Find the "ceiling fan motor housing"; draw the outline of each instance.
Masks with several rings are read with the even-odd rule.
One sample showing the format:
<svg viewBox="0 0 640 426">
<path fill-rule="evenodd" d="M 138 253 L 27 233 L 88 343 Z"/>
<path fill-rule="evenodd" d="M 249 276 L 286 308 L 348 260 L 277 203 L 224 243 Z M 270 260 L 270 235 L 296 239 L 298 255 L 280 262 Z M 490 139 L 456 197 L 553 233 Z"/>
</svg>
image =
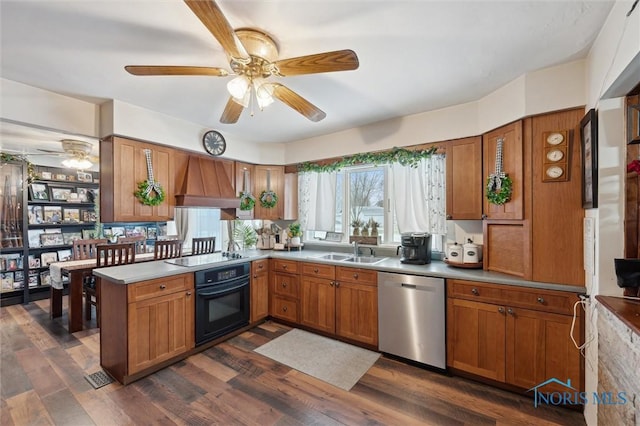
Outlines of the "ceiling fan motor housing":
<svg viewBox="0 0 640 426">
<path fill-rule="evenodd" d="M 230 65 L 234 73 L 240 75 L 244 75 L 252 79 L 260 77 L 265 78 L 273 74 L 273 70 L 270 64 L 278 59 L 278 48 L 276 43 L 270 36 L 263 32 L 253 29 L 245 28 L 235 30 L 235 32 L 251 59 L 248 63 L 242 61 L 235 58 L 230 58 Z"/>
</svg>

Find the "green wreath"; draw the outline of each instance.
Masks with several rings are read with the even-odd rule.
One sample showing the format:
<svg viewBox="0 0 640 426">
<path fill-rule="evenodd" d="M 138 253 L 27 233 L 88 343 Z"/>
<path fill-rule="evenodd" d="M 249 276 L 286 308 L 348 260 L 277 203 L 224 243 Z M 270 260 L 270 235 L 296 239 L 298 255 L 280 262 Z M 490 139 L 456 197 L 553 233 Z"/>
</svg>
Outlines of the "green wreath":
<svg viewBox="0 0 640 426">
<path fill-rule="evenodd" d="M 260 196 L 260 203 L 262 207 L 267 208 L 273 208 L 277 205 L 278 198 L 275 192 L 270 190 L 268 191 L 262 191 L 261 195 Z"/>
<path fill-rule="evenodd" d="M 502 205 L 509 201 L 511 197 L 513 191 L 511 178 L 507 176 L 501 177 L 501 183 L 499 191 L 496 188 L 493 177 L 489 176 L 487 179 L 486 196 L 487 200 L 491 203 L 497 205 Z"/>
<path fill-rule="evenodd" d="M 152 184 L 147 180 L 138 183 L 138 190 L 134 194 L 136 197 L 142 204 L 152 206 L 156 206 L 162 203 L 165 198 L 165 194 L 162 188 L 158 182 L 155 182 L 151 191 L 147 190 Z"/>
<path fill-rule="evenodd" d="M 255 205 L 255 198 L 250 192 L 246 191 L 243 191 L 239 193 L 240 199 L 240 210 L 247 211 L 253 209 Z"/>
</svg>

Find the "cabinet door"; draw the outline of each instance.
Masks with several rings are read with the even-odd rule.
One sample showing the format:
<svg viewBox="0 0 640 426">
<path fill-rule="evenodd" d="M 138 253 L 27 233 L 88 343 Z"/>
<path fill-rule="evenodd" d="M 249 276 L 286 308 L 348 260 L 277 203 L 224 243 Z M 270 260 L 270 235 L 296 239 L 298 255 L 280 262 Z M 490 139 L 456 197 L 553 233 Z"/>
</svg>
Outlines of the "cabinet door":
<svg viewBox="0 0 640 426">
<path fill-rule="evenodd" d="M 482 167 L 482 137 L 475 137 L 451 141 L 447 142 L 446 151 L 446 187 L 447 219 L 461 220 L 482 219 L 482 202 L 483 190 Z"/>
<path fill-rule="evenodd" d="M 513 191 L 510 200 L 502 205 L 491 204 L 486 199 L 486 185 L 483 185 L 484 212 L 487 219 L 524 219 L 524 149 L 522 125 L 522 121 L 518 121 L 483 135 L 483 175 L 485 179 L 495 171 L 497 143 L 499 139 L 503 140 L 502 158 L 503 162 L 502 170 L 511 178 Z"/>
<path fill-rule="evenodd" d="M 128 344 L 129 348 L 128 375 L 130 375 L 181 354 L 193 348 L 195 344 L 194 306 L 193 291 L 187 290 L 128 304 Z"/>
<path fill-rule="evenodd" d="M 100 197 L 101 222 L 164 221 L 172 219 L 175 203 L 173 149 L 153 144 L 136 141 L 118 137 L 101 141 L 100 155 L 101 185 Z M 143 204 L 133 195 L 137 188 L 138 183 L 148 179 L 145 149 L 151 150 L 151 156 L 154 180 L 160 183 L 165 193 L 165 199 L 159 206 L 148 206 Z"/>
<path fill-rule="evenodd" d="M 347 282 L 338 282 L 336 286 L 336 334 L 343 337 L 377 347 L 378 345 L 378 304 L 377 285 L 366 284 Z"/>
<path fill-rule="evenodd" d="M 252 273 L 250 287 L 251 300 L 250 303 L 251 309 L 250 318 L 250 322 L 258 321 L 267 317 L 269 313 L 269 290 L 268 259 L 265 259 L 252 262 Z"/>
<path fill-rule="evenodd" d="M 301 304 L 301 324 L 308 326 L 312 328 L 334 334 L 335 331 L 336 317 L 335 301 L 336 299 L 335 292 L 334 281 L 327 279 L 308 276 L 303 276 L 301 280 L 301 296 L 300 300 Z"/>
<path fill-rule="evenodd" d="M 255 197 L 260 194 L 255 194 L 254 183 L 254 165 L 240 162 L 236 162 L 235 167 L 235 183 L 236 191 L 238 195 L 243 191 L 248 191 Z M 248 210 L 243 210 L 236 208 L 236 218 L 245 220 L 254 218 L 254 209 Z"/>
<path fill-rule="evenodd" d="M 502 306 L 459 299 L 449 298 L 447 314 L 447 366 L 498 381 L 505 382 L 505 310 Z"/>
<path fill-rule="evenodd" d="M 531 388 L 551 378 L 556 378 L 564 382 L 570 378 L 573 387 L 579 390 L 583 390 L 582 369 L 582 362 L 580 353 L 571 340 L 570 335 L 572 316 L 549 313 L 518 308 L 507 307 L 506 324 L 506 382 L 527 389 Z M 562 392 L 567 389 L 556 384 L 548 384 L 543 390 L 551 392 L 555 391 Z M 576 330 L 576 341 L 581 342 L 580 330 Z"/>
<path fill-rule="evenodd" d="M 279 220 L 284 219 L 284 192 L 284 166 L 256 165 L 254 169 L 255 175 L 254 179 L 256 203 L 254 210 L 254 215 L 255 219 Z M 275 192 L 278 198 L 276 206 L 272 208 L 266 208 L 261 206 L 260 201 L 260 194 L 269 188 Z"/>
</svg>

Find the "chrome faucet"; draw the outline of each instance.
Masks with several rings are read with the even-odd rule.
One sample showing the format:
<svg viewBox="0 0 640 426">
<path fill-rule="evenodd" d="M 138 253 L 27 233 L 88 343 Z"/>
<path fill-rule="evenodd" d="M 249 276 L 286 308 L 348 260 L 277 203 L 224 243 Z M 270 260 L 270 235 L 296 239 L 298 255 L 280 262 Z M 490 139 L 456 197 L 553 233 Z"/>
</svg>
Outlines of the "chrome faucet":
<svg viewBox="0 0 640 426">
<path fill-rule="evenodd" d="M 354 256 L 357 257 L 359 256 L 359 243 L 356 241 L 354 241 Z"/>
</svg>

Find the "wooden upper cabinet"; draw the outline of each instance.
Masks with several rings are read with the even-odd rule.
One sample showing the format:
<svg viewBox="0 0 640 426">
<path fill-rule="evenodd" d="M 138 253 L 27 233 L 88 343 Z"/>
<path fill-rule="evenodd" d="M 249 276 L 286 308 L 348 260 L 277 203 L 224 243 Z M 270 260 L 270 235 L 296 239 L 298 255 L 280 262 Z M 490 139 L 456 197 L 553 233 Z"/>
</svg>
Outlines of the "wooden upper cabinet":
<svg viewBox="0 0 640 426">
<path fill-rule="evenodd" d="M 524 219 L 524 193 L 525 189 L 524 166 L 524 155 L 523 128 L 522 121 L 515 122 L 494 130 L 483 135 L 483 176 L 485 180 L 495 170 L 497 146 L 499 138 L 503 140 L 502 158 L 503 162 L 502 170 L 511 178 L 513 191 L 510 200 L 501 206 L 490 203 L 486 200 L 486 185 L 483 185 L 484 214 L 486 219 L 512 219 L 519 220 Z"/>
<path fill-rule="evenodd" d="M 284 220 L 298 220 L 298 173 L 285 173 L 284 180 Z"/>
<path fill-rule="evenodd" d="M 170 220 L 174 217 L 176 174 L 174 167 L 174 158 L 177 154 L 176 150 L 169 147 L 114 136 L 105 139 L 100 142 L 100 168 L 101 172 L 100 211 L 100 221 L 105 222 L 120 222 L 163 221 Z M 138 183 L 148 179 L 145 149 L 151 150 L 154 180 L 160 183 L 165 193 L 165 199 L 159 206 L 148 206 L 143 204 L 134 196 Z"/>
<path fill-rule="evenodd" d="M 244 190 L 250 191 L 253 196 L 256 197 L 260 194 L 256 194 L 254 187 L 255 186 L 254 182 L 255 166 L 248 163 L 236 162 L 235 167 L 235 184 L 237 195 Z M 241 210 L 239 207 L 236 211 L 236 218 L 245 220 L 254 218 L 254 212 L 255 208 L 250 210 Z M 257 203 L 257 197 L 256 199 L 256 205 Z"/>
<path fill-rule="evenodd" d="M 254 183 L 256 202 L 254 210 L 254 219 L 280 220 L 284 218 L 285 193 L 284 182 L 284 166 L 266 165 L 254 165 L 255 176 Z M 276 206 L 272 208 L 265 208 L 260 205 L 260 196 L 262 192 L 268 189 L 268 185 L 273 192 L 275 192 L 278 198 Z"/>
<path fill-rule="evenodd" d="M 459 220 L 482 219 L 483 180 L 482 173 L 482 138 L 478 137 L 466 138 L 447 142 L 446 147 L 446 191 L 447 219 Z"/>
</svg>

